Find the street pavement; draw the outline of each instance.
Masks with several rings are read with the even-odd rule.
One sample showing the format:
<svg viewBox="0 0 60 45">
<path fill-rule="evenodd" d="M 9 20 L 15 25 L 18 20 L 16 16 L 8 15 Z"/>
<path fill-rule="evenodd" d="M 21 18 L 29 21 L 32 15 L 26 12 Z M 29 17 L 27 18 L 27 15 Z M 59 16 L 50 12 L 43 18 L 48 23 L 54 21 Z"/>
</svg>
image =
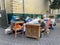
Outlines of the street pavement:
<svg viewBox="0 0 60 45">
<path fill-rule="evenodd" d="M 47 36 L 45 36 L 41 38 L 38 40 L 30 38 L 26 38 L 25 36 L 20 34 L 21 35 L 18 35 L 15 39 L 13 34 L 9 35 L 8 35 L 4 33 L 4 29 L 0 27 L 0 45 L 60 45 L 60 23 L 57 23 L 56 28 L 55 26 L 55 30 L 51 31 L 51 33 Z"/>
</svg>

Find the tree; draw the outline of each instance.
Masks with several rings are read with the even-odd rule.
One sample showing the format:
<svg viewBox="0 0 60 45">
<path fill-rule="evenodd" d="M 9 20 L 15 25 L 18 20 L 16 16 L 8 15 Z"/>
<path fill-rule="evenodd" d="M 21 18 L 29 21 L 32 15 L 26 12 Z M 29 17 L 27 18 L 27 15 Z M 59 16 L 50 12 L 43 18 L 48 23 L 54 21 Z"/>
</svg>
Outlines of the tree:
<svg viewBox="0 0 60 45">
<path fill-rule="evenodd" d="M 50 6 L 50 13 L 52 8 L 52 12 L 53 14 L 53 10 L 58 9 L 58 13 L 59 12 L 60 6 L 60 0 L 53 0 L 53 3 L 52 0 L 49 0 L 50 4 L 49 8 Z"/>
<path fill-rule="evenodd" d="M 51 3 L 50 8 L 53 9 L 60 9 L 60 0 L 55 0 Z"/>
</svg>

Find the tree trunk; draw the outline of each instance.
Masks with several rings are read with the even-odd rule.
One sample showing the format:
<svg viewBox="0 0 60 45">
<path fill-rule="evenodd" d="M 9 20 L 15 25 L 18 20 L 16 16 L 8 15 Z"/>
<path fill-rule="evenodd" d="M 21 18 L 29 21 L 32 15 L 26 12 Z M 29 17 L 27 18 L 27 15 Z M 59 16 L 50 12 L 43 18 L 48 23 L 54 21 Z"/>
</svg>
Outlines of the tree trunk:
<svg viewBox="0 0 60 45">
<path fill-rule="evenodd" d="M 51 9 L 51 14 L 53 14 L 53 9 Z"/>
<path fill-rule="evenodd" d="M 51 15 L 51 9 L 49 7 L 49 12 Z"/>
<path fill-rule="evenodd" d="M 59 14 L 59 10 L 58 8 L 58 12 Z"/>
</svg>

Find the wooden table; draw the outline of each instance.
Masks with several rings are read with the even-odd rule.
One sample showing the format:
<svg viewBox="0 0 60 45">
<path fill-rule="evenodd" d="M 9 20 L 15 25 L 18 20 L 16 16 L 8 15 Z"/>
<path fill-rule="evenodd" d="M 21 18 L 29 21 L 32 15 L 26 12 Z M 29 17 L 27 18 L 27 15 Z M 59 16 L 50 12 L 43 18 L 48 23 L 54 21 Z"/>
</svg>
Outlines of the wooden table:
<svg viewBox="0 0 60 45">
<path fill-rule="evenodd" d="M 40 24 L 26 24 L 26 37 L 30 37 L 35 38 L 39 40 L 40 38 Z"/>
<path fill-rule="evenodd" d="M 11 25 L 11 28 L 14 32 L 15 30 L 15 39 L 17 36 L 18 32 L 16 32 L 20 30 L 20 28 L 13 28 L 14 24 L 19 23 L 22 27 L 24 23 L 24 21 L 13 21 Z"/>
</svg>

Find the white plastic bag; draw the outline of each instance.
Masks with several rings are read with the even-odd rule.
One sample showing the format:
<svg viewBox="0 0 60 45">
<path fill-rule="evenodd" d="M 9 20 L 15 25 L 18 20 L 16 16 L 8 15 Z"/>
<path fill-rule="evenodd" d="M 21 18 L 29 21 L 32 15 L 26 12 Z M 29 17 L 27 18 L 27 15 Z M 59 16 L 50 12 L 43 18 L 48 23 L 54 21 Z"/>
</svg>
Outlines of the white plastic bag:
<svg viewBox="0 0 60 45">
<path fill-rule="evenodd" d="M 8 34 L 12 32 L 11 27 L 10 25 L 6 30 L 5 28 L 5 34 Z"/>
</svg>

